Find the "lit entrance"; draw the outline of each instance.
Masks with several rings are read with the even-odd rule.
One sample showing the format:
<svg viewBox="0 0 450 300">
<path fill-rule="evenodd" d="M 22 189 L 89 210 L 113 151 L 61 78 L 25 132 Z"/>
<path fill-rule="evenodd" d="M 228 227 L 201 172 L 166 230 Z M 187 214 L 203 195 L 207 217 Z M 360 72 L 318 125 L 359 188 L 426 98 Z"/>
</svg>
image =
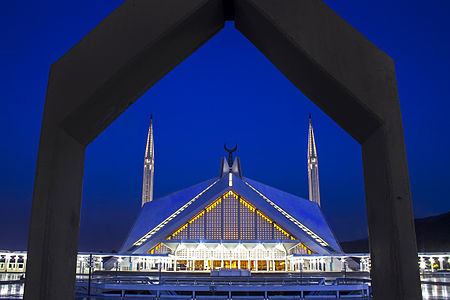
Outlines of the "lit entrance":
<svg viewBox="0 0 450 300">
<path fill-rule="evenodd" d="M 285 261 L 283 260 L 277 260 L 273 261 L 275 262 L 275 271 L 283 271 L 287 270 L 284 268 L 286 267 L 285 265 Z"/>
<path fill-rule="evenodd" d="M 195 261 L 194 266 L 194 270 L 204 270 L 204 261 Z"/>
<path fill-rule="evenodd" d="M 248 269 L 249 265 L 248 266 L 248 261 L 240 261 L 240 269 Z"/>
</svg>

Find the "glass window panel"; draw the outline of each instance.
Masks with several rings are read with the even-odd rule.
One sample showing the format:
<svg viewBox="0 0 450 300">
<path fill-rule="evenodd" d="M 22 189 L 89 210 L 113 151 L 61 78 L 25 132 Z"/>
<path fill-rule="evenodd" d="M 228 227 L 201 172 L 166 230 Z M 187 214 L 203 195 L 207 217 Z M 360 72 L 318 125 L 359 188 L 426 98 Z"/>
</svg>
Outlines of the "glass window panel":
<svg viewBox="0 0 450 300">
<path fill-rule="evenodd" d="M 222 229 L 223 231 L 223 240 L 238 240 L 236 239 L 250 240 L 254 239 L 259 240 L 269 240 L 273 239 L 280 240 L 290 240 L 297 239 L 283 229 L 262 213 L 256 209 L 253 205 L 237 195 L 233 191 L 229 191 L 221 197 L 208 206 L 201 212 L 166 239 L 195 239 L 218 240 L 222 239 Z M 206 231 L 205 228 L 205 217 L 206 219 Z M 255 228 L 255 217 L 256 219 L 256 231 Z"/>
<path fill-rule="evenodd" d="M 262 240 L 272 239 L 272 230 L 273 225 L 271 220 L 269 219 L 264 215 L 258 211 L 257 212 L 257 239 Z"/>
<path fill-rule="evenodd" d="M 203 210 L 201 213 L 200 213 L 190 221 L 189 220 L 190 239 L 204 239 L 204 229 L 205 215 Z"/>
<path fill-rule="evenodd" d="M 214 202 L 209 206 L 206 209 L 207 226 L 206 231 L 206 239 L 219 240 L 221 239 L 221 227 L 222 229 L 221 222 L 221 207 L 222 199 L 220 198 Z"/>
<path fill-rule="evenodd" d="M 230 191 L 223 198 L 223 238 L 226 240 L 234 240 L 238 239 L 238 229 L 237 231 L 238 223 L 238 206 L 239 204 L 237 195 Z"/>
<path fill-rule="evenodd" d="M 255 239 L 255 207 L 250 204 L 246 201 L 241 198 L 239 203 L 240 207 L 240 238 L 243 239 Z"/>
</svg>

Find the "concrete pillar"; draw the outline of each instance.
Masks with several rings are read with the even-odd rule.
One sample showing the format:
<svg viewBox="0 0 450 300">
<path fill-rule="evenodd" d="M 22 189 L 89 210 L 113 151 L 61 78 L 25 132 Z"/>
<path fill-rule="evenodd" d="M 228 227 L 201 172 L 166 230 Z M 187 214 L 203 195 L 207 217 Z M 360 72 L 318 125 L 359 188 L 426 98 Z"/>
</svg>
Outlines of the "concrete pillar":
<svg viewBox="0 0 450 300">
<path fill-rule="evenodd" d="M 15 256 L 12 256 L 10 262 L 12 265 L 11 271 L 15 272 L 17 268 L 17 256 L 13 255 Z"/>
<path fill-rule="evenodd" d="M 10 260 L 10 256 L 6 255 L 5 258 L 5 271 L 8 272 Z"/>
<path fill-rule="evenodd" d="M 382 299 L 422 299 L 418 272 L 416 239 L 414 231 L 414 224 L 404 141 L 399 108 L 397 103 L 396 109 L 392 109 L 391 114 L 393 115 L 386 125 L 374 132 L 362 145 L 366 198 L 367 217 L 369 226 L 369 241 L 371 256 L 371 274 L 374 290 L 374 297 Z"/>
<path fill-rule="evenodd" d="M 333 272 L 333 265 L 334 259 L 332 256 L 330 259 L 330 272 Z"/>
<path fill-rule="evenodd" d="M 26 272 L 27 258 L 26 254 L 24 257 L 24 272 Z"/>
<path fill-rule="evenodd" d="M 46 120 L 52 116 L 51 108 L 46 104 L 39 149 L 29 232 L 28 245 L 28 261 L 25 288 L 24 299 L 73 299 L 74 295 L 76 262 L 78 243 L 84 156 L 85 147 L 60 128 L 49 128 L 51 120 Z M 51 90 L 52 72 L 49 81 L 49 90 Z"/>
</svg>

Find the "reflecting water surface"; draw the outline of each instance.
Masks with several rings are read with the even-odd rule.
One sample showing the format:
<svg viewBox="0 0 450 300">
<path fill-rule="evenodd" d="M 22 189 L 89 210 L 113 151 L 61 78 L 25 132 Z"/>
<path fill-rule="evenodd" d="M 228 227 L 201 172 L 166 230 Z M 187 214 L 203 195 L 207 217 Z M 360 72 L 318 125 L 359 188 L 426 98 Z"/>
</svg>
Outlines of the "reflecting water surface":
<svg viewBox="0 0 450 300">
<path fill-rule="evenodd" d="M 20 280 L 23 276 L 25 274 L 21 273 L 0 273 L 0 299 L 22 299 L 23 294 L 24 290 L 24 286 L 23 282 L 20 282 Z M 13 281 L 17 281 L 17 283 L 12 283 Z"/>
<path fill-rule="evenodd" d="M 450 286 L 434 285 L 426 284 L 422 284 L 422 291 L 423 299 L 426 300 L 445 300 L 449 299 L 450 291 Z"/>
</svg>

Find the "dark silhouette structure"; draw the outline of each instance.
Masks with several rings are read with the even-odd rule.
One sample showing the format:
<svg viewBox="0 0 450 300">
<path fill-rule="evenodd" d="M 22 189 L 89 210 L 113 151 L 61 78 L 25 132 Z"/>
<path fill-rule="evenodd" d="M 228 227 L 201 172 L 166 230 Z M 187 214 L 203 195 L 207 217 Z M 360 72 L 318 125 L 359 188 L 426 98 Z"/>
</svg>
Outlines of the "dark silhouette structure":
<svg viewBox="0 0 450 300">
<path fill-rule="evenodd" d="M 234 19 L 236 28 L 245 36 L 302 92 L 361 144 L 363 161 L 374 295 L 376 299 L 421 299 L 421 295 L 408 170 L 399 102 L 393 60 L 368 40 L 320 0 L 169 0 L 127 0 L 81 40 L 51 67 L 41 133 L 34 189 L 29 235 L 25 299 L 74 299 L 75 269 L 78 238 L 85 147 L 147 90 L 222 28 L 225 21 Z"/>
<path fill-rule="evenodd" d="M 231 150 L 226 147 L 226 144 L 224 144 L 224 148 L 227 153 L 228 151 L 229 156 L 228 163 L 231 169 L 233 163 L 232 154 L 234 152 L 237 150 L 237 143 L 236 146 L 232 149 Z"/>
</svg>

